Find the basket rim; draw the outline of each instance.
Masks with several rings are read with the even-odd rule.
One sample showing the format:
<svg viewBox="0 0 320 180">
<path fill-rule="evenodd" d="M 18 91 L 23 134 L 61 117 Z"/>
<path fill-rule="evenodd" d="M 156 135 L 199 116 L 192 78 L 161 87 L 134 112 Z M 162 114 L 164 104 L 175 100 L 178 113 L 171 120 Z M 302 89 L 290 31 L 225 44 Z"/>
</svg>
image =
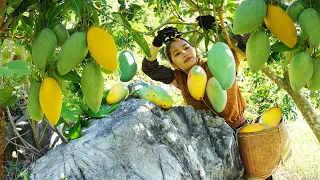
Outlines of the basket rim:
<svg viewBox="0 0 320 180">
<path fill-rule="evenodd" d="M 239 129 L 238 129 L 236 133 L 238 137 L 242 137 L 257 136 L 267 134 L 273 132 L 281 130 L 279 129 L 286 126 L 285 120 L 282 117 L 281 120 L 278 125 L 272 128 L 267 129 L 259 131 L 253 132 L 240 132 L 240 131 L 244 126 Z"/>
</svg>

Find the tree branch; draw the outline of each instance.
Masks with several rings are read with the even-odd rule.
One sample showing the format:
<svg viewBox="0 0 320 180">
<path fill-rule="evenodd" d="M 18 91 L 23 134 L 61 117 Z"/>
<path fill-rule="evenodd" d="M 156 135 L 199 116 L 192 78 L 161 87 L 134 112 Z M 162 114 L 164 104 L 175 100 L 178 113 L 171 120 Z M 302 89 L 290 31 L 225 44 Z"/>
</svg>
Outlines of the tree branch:
<svg viewBox="0 0 320 180">
<path fill-rule="evenodd" d="M 31 40 L 31 37 L 18 37 L 4 36 L 0 36 L 0 39 L 17 40 Z"/>
<path fill-rule="evenodd" d="M 13 19 L 13 15 L 9 16 L 5 22 L 4 22 L 0 28 L 0 34 L 8 28 L 11 23 Z"/>
<path fill-rule="evenodd" d="M 191 0 L 185 0 L 186 3 L 193 9 L 198 9 L 198 6 Z"/>
<path fill-rule="evenodd" d="M 266 66 L 262 69 L 261 70 L 262 72 L 274 82 L 278 85 L 283 89 L 287 91 L 288 93 L 292 91 L 292 88 L 288 85 L 290 84 L 286 83 L 285 79 L 282 78 L 278 76 L 273 72 L 272 71 L 271 69 Z"/>
<path fill-rule="evenodd" d="M 14 132 L 20 140 L 22 144 L 36 152 L 39 153 L 39 151 L 23 139 L 19 133 L 16 129 L 16 127 L 14 123 L 13 122 L 10 111 L 8 107 L 6 107 L 7 114 L 9 119 L 10 125 L 11 125 Z"/>
<path fill-rule="evenodd" d="M 0 0 L 0 9 L 4 8 L 6 4 L 6 0 Z M 1 17 L 0 15 L 0 28 L 2 25 L 2 23 L 5 17 L 5 15 L 4 13 Z"/>
<path fill-rule="evenodd" d="M 64 143 L 67 143 L 68 141 L 63 135 L 57 128 L 58 127 L 53 126 L 45 117 L 44 119 L 48 124 L 50 129 L 57 133 L 58 135 Z"/>
<path fill-rule="evenodd" d="M 225 23 L 223 18 L 224 18 L 222 13 L 222 9 L 219 9 L 217 10 L 221 26 L 223 33 L 224 36 L 230 48 L 234 50 L 240 54 L 245 57 L 246 56 L 245 52 L 244 52 L 239 48 L 232 43 L 230 39 L 226 30 L 226 28 Z"/>
</svg>

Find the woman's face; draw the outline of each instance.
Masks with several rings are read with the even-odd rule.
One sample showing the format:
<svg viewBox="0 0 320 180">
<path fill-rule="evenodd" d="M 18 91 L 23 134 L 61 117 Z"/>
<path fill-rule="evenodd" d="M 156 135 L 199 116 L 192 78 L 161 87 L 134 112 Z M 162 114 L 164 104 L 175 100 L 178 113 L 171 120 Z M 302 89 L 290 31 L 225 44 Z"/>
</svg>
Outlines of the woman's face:
<svg viewBox="0 0 320 180">
<path fill-rule="evenodd" d="M 197 64 L 197 60 L 196 53 L 195 49 L 188 43 L 186 41 L 179 39 L 180 40 L 175 40 L 175 41 L 171 43 L 170 50 L 170 54 L 173 64 L 177 66 L 180 69 L 188 72 L 193 66 Z"/>
</svg>

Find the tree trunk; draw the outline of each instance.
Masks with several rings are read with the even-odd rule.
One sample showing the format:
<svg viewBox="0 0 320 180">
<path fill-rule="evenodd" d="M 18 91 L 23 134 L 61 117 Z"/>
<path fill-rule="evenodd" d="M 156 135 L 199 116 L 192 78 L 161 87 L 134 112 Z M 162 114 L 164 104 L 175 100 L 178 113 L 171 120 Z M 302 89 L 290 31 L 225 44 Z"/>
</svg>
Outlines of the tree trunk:
<svg viewBox="0 0 320 180">
<path fill-rule="evenodd" d="M 4 129 L 5 131 L 4 124 L 5 120 L 4 111 L 2 106 L 0 106 L 0 179 L 4 179 L 4 158 L 5 142 L 5 136 Z"/>
<path fill-rule="evenodd" d="M 288 77 L 287 72 L 288 71 L 285 71 L 284 78 L 279 77 L 268 68 L 265 67 L 262 71 L 262 72 L 283 89 L 287 91 L 287 92 L 291 97 L 302 114 L 304 118 L 314 133 L 320 143 L 320 119 L 315 110 L 312 106 L 310 102 L 308 100 L 304 95 L 302 95 L 301 91 L 295 91 L 291 88 Z"/>
</svg>

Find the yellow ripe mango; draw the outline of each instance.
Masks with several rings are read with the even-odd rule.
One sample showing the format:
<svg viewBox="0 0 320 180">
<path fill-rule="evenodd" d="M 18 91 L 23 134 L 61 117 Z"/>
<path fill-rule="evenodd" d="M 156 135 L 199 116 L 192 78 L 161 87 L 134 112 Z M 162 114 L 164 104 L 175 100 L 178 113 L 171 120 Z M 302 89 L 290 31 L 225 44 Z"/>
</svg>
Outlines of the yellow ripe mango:
<svg viewBox="0 0 320 180">
<path fill-rule="evenodd" d="M 191 95 L 194 99 L 199 100 L 203 99 L 204 95 L 206 89 L 207 77 L 205 70 L 200 66 L 198 65 L 196 65 L 192 67 L 188 74 L 187 82 L 187 86 L 189 91 Z"/>
<path fill-rule="evenodd" d="M 87 34 L 87 38 L 88 48 L 93 57 L 96 62 L 104 68 L 109 70 L 114 71 L 116 70 L 118 65 L 117 54 L 117 50 L 116 45 L 112 37 L 109 33 L 102 29 L 97 27 L 93 27 L 91 28 L 90 28 Z"/>
<path fill-rule="evenodd" d="M 260 123 L 254 123 L 252 124 L 248 124 L 241 128 L 239 132 L 242 133 L 255 132 L 264 130 L 268 129 L 268 126 L 264 124 Z"/>
<path fill-rule="evenodd" d="M 172 105 L 173 101 L 171 96 L 163 89 L 161 87 L 149 85 L 139 89 L 139 98 L 147 100 L 155 104 L 161 108 L 164 109 L 168 109 L 172 107 Z"/>
<path fill-rule="evenodd" d="M 51 123 L 54 125 L 58 122 L 62 108 L 62 94 L 60 88 L 58 84 L 53 78 L 49 77 L 48 77 L 43 80 L 43 81 L 40 88 L 39 97 L 40 104 L 43 111 L 45 115 L 49 121 Z"/>
<path fill-rule="evenodd" d="M 282 111 L 280 107 L 275 107 L 277 106 L 273 107 L 267 111 L 262 114 L 259 120 L 259 122 L 264 124 L 271 128 L 275 127 L 280 123 L 282 116 Z"/>
<path fill-rule="evenodd" d="M 127 98 L 128 94 L 129 94 L 129 90 L 127 86 L 121 83 L 117 83 L 112 86 L 106 98 L 107 103 L 109 104 L 113 104 L 118 103 Z"/>
<path fill-rule="evenodd" d="M 296 44 L 298 39 L 297 36 L 296 28 L 293 21 L 290 17 L 281 7 L 272 5 L 268 5 L 267 14 L 265 18 L 264 17 L 264 21 L 267 27 L 274 36 L 275 36 L 286 45 L 291 48 L 293 48 Z"/>
</svg>

